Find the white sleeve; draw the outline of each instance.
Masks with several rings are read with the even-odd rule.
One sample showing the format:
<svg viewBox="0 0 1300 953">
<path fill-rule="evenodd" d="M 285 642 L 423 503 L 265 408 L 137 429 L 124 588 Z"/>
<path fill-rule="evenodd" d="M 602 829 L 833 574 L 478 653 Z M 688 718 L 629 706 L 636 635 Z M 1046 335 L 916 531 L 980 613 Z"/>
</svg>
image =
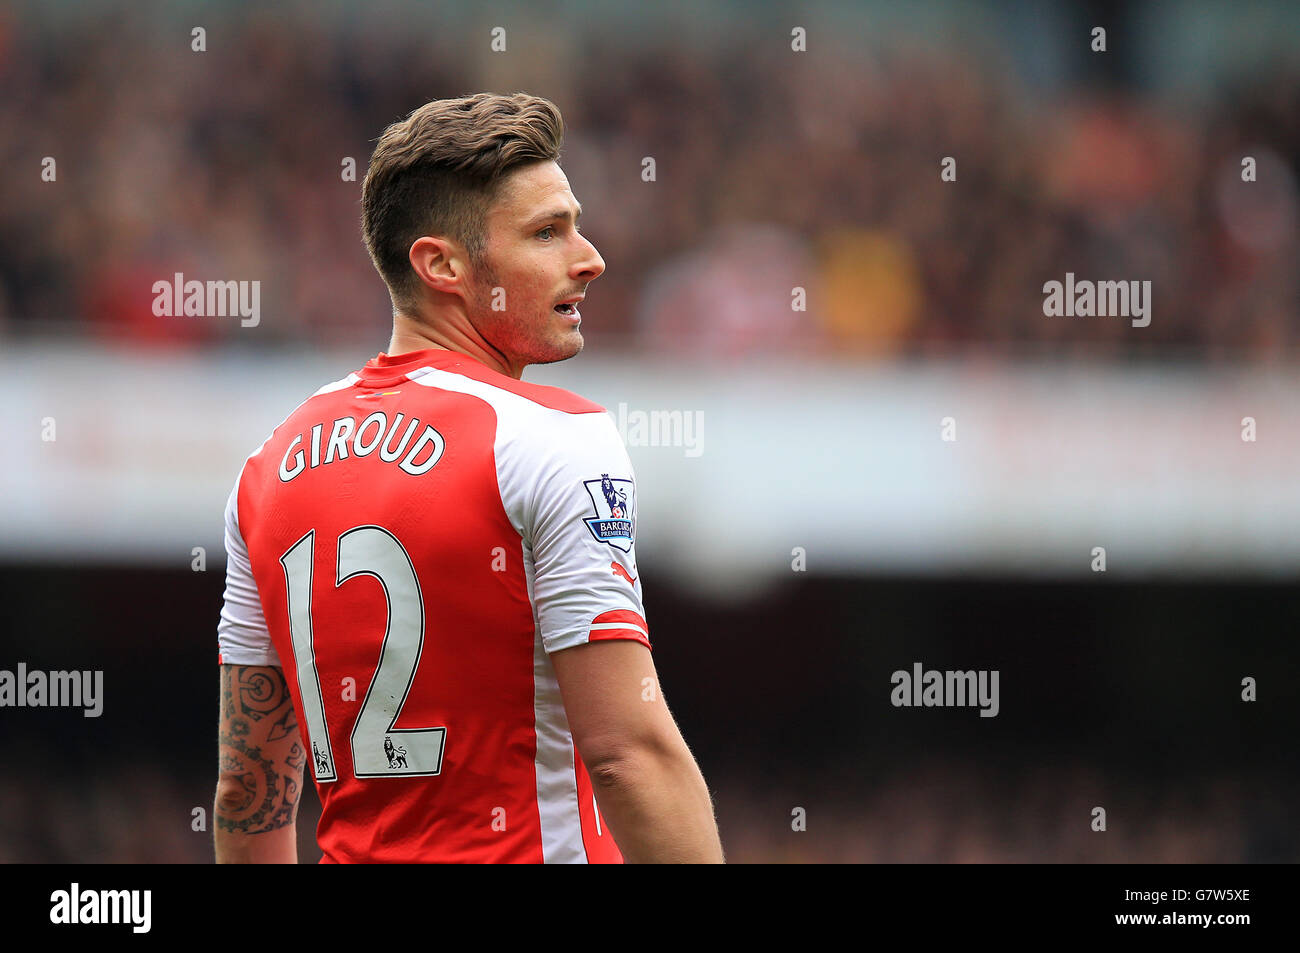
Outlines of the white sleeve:
<svg viewBox="0 0 1300 953">
<path fill-rule="evenodd" d="M 224 664 L 280 666 L 281 662 L 270 637 L 252 571 L 248 551 L 240 530 L 238 519 L 238 495 L 242 472 L 227 502 L 225 513 L 225 547 L 227 555 L 227 572 L 223 606 L 218 626 L 219 660 Z"/>
<path fill-rule="evenodd" d="M 534 568 L 533 595 L 535 611 L 545 650 L 549 653 L 603 639 L 632 639 L 650 647 L 635 549 L 636 518 L 636 485 L 631 463 L 614 423 L 605 412 L 566 414 L 541 453 L 525 526 Z"/>
</svg>

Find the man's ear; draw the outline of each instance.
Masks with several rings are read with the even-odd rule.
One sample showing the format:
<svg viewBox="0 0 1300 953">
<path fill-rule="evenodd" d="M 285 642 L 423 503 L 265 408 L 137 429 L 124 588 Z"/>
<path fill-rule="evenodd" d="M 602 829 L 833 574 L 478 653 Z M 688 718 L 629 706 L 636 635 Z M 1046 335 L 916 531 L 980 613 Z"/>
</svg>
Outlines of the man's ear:
<svg viewBox="0 0 1300 953">
<path fill-rule="evenodd" d="M 464 258 L 459 248 L 452 242 L 446 239 L 432 236 L 421 236 L 409 248 L 408 257 L 412 267 L 424 287 L 444 293 L 461 293 L 467 269 Z"/>
</svg>

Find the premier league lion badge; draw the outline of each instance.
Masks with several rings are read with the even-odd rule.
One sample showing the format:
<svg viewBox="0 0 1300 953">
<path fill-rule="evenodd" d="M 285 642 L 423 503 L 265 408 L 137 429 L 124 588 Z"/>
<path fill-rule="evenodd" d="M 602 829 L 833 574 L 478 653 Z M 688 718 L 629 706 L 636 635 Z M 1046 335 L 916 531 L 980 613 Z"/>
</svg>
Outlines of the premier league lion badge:
<svg viewBox="0 0 1300 953">
<path fill-rule="evenodd" d="M 597 540 L 626 553 L 631 551 L 634 538 L 634 529 L 632 517 L 635 502 L 633 481 L 629 479 L 611 479 L 608 473 L 603 473 L 600 479 L 583 481 L 592 501 L 597 515 L 584 520 Z"/>
</svg>

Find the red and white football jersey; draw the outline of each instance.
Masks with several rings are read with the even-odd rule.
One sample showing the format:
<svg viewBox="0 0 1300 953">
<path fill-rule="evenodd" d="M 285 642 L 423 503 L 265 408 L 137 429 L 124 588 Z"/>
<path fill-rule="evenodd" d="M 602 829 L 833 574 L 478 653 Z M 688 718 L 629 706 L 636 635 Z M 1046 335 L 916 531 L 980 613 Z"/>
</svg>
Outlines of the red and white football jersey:
<svg viewBox="0 0 1300 953">
<path fill-rule="evenodd" d="M 227 582 L 218 635 L 221 663 L 282 666 L 323 807 L 317 835 L 326 862 L 622 862 L 622 857 L 598 812 L 587 771 L 577 755 L 549 654 L 600 639 L 632 639 L 650 646 L 635 553 L 636 499 L 633 469 L 618 431 L 604 408 L 562 389 L 514 380 L 459 352 L 431 349 L 389 357 L 383 354 L 301 403 L 244 465 L 226 509 Z"/>
</svg>

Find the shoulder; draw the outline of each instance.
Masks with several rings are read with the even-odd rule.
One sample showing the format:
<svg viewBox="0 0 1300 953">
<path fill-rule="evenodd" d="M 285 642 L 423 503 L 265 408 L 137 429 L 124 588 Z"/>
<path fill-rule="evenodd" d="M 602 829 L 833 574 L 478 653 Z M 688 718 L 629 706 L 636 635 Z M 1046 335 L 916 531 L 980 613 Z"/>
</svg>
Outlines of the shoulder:
<svg viewBox="0 0 1300 953">
<path fill-rule="evenodd" d="M 495 372 L 470 362 L 454 369 L 425 367 L 410 372 L 409 379 L 415 383 L 429 388 L 459 392 L 479 399 L 491 407 L 495 418 L 495 443 L 499 452 L 508 447 L 534 454 L 595 439 L 603 441 L 616 434 L 611 416 L 602 405 L 561 387 L 524 382 Z"/>
<path fill-rule="evenodd" d="M 509 406 L 518 409 L 529 407 L 575 415 L 604 413 L 606 409 L 601 405 L 563 388 L 518 380 L 496 372 L 469 359 L 445 368 L 427 366 L 416 369 L 407 375 L 409 379 L 427 386 L 458 390 L 478 395 L 495 405 Z"/>
<path fill-rule="evenodd" d="M 512 380 L 504 377 L 495 385 L 540 407 L 572 415 L 605 414 L 606 408 L 601 405 L 561 387 Z"/>
</svg>

